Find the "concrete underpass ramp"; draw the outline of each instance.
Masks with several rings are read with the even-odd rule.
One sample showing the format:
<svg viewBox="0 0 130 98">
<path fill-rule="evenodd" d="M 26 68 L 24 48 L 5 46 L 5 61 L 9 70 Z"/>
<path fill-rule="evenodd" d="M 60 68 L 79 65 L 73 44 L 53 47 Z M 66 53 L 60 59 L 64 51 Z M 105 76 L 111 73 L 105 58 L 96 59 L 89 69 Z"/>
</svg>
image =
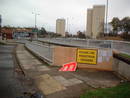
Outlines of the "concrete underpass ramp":
<svg viewBox="0 0 130 98">
<path fill-rule="evenodd" d="M 67 89 L 52 77 L 48 74 L 44 74 L 46 75 L 42 75 L 35 78 L 38 78 L 36 80 L 36 84 L 41 91 L 44 92 L 45 95 L 47 95 L 57 92 Z"/>
<path fill-rule="evenodd" d="M 84 69 L 86 70 L 77 69 L 75 72 L 63 72 L 59 71 L 59 66 L 45 66 L 48 65 L 40 61 L 34 56 L 24 48 L 24 46 L 19 45 L 17 49 L 17 57 L 20 63 L 20 64 L 24 71 L 26 76 L 30 78 L 31 78 L 32 82 L 34 82 L 36 85 L 40 90 L 40 91 L 46 95 L 46 98 L 79 98 L 80 95 L 88 90 L 91 90 L 95 88 L 100 88 L 116 86 L 119 82 L 120 84 L 120 79 L 115 76 L 112 72 L 100 71 Z M 34 46 L 36 50 L 34 51 L 38 51 L 43 50 L 42 49 L 38 50 L 36 46 Z M 44 52 L 40 55 L 44 55 L 45 52 Z M 61 59 L 62 58 L 58 59 L 61 60 Z M 44 47 L 43 49 L 44 51 Z"/>
<path fill-rule="evenodd" d="M 51 47 L 47 46 L 40 45 L 32 42 L 33 43 L 30 42 L 28 43 L 27 44 L 26 42 L 25 47 L 36 56 L 41 59 L 41 60 L 50 64 L 52 64 L 52 57 L 53 59 L 52 55 L 53 49 Z"/>
</svg>

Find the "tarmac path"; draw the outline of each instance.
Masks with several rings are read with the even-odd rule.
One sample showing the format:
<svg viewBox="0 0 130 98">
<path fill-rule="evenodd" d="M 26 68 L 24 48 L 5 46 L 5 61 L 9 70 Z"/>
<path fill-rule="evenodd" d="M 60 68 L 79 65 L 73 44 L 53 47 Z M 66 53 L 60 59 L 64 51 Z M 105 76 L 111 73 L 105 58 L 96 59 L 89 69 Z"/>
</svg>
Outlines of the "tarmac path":
<svg viewBox="0 0 130 98">
<path fill-rule="evenodd" d="M 17 98 L 18 96 L 22 96 L 22 92 L 25 91 L 24 85 L 23 87 L 21 83 L 17 78 L 17 75 L 14 70 L 15 70 L 15 65 L 13 55 L 13 49 L 16 47 L 12 45 L 0 45 L 0 98 Z"/>
</svg>

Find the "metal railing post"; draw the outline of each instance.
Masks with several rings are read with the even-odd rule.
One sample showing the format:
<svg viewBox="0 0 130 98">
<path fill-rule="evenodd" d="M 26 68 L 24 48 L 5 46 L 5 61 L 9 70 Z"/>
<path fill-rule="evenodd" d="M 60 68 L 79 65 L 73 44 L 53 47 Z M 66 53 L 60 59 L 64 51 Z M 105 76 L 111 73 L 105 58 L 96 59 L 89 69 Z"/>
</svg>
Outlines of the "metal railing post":
<svg viewBox="0 0 130 98">
<path fill-rule="evenodd" d="M 113 49 L 113 39 L 111 42 L 111 49 Z"/>
<path fill-rule="evenodd" d="M 89 47 L 89 38 L 87 41 L 87 47 Z"/>
</svg>

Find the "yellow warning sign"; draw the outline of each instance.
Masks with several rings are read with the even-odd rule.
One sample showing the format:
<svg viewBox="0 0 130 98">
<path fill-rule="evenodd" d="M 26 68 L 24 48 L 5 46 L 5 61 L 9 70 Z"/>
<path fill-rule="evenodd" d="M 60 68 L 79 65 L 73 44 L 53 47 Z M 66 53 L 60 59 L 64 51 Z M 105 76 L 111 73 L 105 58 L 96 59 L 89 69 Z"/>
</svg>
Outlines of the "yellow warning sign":
<svg viewBox="0 0 130 98">
<path fill-rule="evenodd" d="M 77 62 L 80 63 L 93 64 L 97 64 L 97 53 L 98 53 L 96 49 L 78 49 L 77 52 Z"/>
</svg>

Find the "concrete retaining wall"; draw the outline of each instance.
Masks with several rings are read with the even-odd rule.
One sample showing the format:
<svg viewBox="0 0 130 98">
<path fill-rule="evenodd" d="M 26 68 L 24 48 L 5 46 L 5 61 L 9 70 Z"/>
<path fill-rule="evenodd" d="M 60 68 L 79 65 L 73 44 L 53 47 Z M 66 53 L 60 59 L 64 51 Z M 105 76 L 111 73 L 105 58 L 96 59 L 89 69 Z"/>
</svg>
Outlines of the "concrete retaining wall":
<svg viewBox="0 0 130 98">
<path fill-rule="evenodd" d="M 76 57 L 77 59 L 77 48 L 67 47 L 58 46 L 54 48 L 53 55 L 53 62 L 52 60 L 53 64 L 53 65 L 58 66 L 62 66 L 64 64 L 72 62 L 77 62 Z M 108 61 L 103 61 L 99 63 L 98 61 L 97 64 L 93 65 L 89 64 L 78 63 L 78 68 L 83 68 L 94 69 L 101 70 L 112 71 L 112 67 L 113 63 L 112 64 L 113 60 L 113 58 L 114 57 L 110 56 Z M 96 50 L 105 51 L 103 50 L 108 51 L 110 50 L 107 49 L 103 49 L 105 50 L 101 49 L 97 49 L 96 47 Z M 104 57 L 105 59 L 108 57 Z"/>
<path fill-rule="evenodd" d="M 113 67 L 113 71 L 115 71 L 115 72 L 129 80 L 130 80 L 130 65 L 126 63 L 115 58 L 114 57 Z"/>
<path fill-rule="evenodd" d="M 53 65 L 59 66 L 63 66 L 61 65 L 71 62 L 75 62 L 76 60 L 76 52 L 77 48 L 71 48 L 73 47 L 69 48 L 71 47 L 66 47 L 58 46 L 54 48 L 53 53 Z"/>
</svg>

